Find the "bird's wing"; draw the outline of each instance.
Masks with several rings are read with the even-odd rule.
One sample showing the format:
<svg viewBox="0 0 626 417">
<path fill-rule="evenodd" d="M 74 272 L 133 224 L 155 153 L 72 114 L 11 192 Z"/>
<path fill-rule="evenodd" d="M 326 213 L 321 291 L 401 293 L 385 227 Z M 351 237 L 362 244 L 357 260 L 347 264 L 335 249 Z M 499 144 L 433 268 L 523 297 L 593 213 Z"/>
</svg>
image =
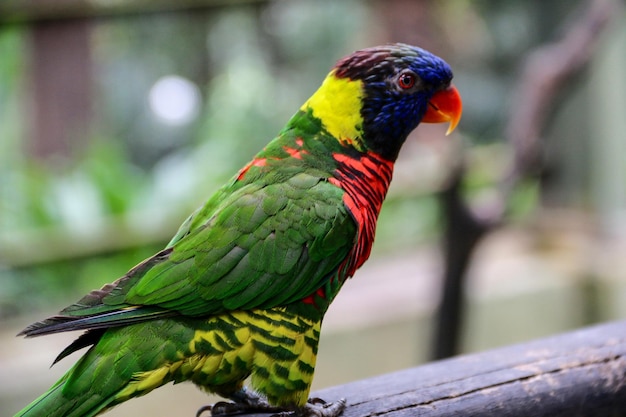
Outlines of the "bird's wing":
<svg viewBox="0 0 626 417">
<path fill-rule="evenodd" d="M 342 201 L 343 191 L 320 176 L 301 172 L 279 181 L 265 185 L 254 181 L 228 193 L 223 190 L 192 218 L 186 221 L 167 248 L 141 263 L 115 282 L 88 294 L 76 303 L 63 310 L 60 315 L 32 325 L 21 333 L 30 336 L 70 330 L 103 328 L 174 315 L 204 316 L 237 309 L 269 308 L 303 299 L 313 293 L 335 274 L 348 256 L 356 240 L 357 227 Z"/>
</svg>

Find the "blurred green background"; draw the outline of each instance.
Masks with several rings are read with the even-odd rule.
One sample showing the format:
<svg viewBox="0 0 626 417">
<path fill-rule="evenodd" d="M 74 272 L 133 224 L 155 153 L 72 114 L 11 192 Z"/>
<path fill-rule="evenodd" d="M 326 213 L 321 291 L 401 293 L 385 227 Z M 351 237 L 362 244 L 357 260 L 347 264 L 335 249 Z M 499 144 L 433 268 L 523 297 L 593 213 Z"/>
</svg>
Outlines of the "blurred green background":
<svg viewBox="0 0 626 417">
<path fill-rule="evenodd" d="M 372 259 L 343 290 L 326 319 L 315 382 L 315 389 L 428 361 L 433 311 L 438 301 L 441 270 L 439 192 L 455 163 L 463 157 L 468 169 L 463 192 L 475 207 L 490 209 L 511 159 L 511 146 L 504 140 L 515 98 L 514 91 L 525 57 L 539 45 L 559 39 L 568 25 L 583 13 L 588 1 L 407 0 L 281 1 L 159 1 L 148 7 L 141 1 L 91 2 L 69 0 L 59 3 L 6 1 L 0 8 L 0 416 L 13 413 L 42 392 L 72 363 L 73 357 L 48 370 L 56 354 L 77 335 L 62 335 L 30 340 L 13 337 L 26 324 L 51 315 L 89 291 L 111 281 L 163 246 L 186 216 L 265 145 L 319 84 L 336 59 L 356 49 L 393 40 L 421 45 L 445 58 L 455 70 L 455 82 L 464 99 L 464 115 L 457 133 L 445 139 L 443 126 L 420 126 L 405 146 L 381 217 Z M 626 17 L 621 2 L 615 1 L 616 12 L 594 49 L 590 65 L 570 84 L 549 115 L 544 150 L 548 175 L 518 184 L 510 198 L 506 223 L 483 240 L 469 271 L 463 350 L 472 351 L 542 336 L 594 322 L 626 317 L 626 185 Z M 191 385 L 166 388 L 114 410 L 110 415 L 148 414 L 154 417 L 193 412 L 209 400 Z"/>
</svg>

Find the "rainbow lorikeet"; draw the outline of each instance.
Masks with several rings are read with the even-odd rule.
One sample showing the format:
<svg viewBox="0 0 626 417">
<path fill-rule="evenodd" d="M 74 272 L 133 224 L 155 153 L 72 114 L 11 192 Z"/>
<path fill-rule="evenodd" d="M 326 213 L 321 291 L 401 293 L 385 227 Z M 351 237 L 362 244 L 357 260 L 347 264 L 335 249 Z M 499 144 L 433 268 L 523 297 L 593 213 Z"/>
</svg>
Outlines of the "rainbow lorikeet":
<svg viewBox="0 0 626 417">
<path fill-rule="evenodd" d="M 167 246 L 114 282 L 92 292 L 54 316 L 26 327 L 20 334 L 28 337 L 75 330 L 86 331 L 56 357 L 55 363 L 81 348 L 90 348 L 55 385 L 16 415 L 32 417 L 93 416 L 169 382 L 191 381 L 203 389 L 233 401 L 217 403 L 212 409 L 213 416 L 252 411 L 280 412 L 284 415 L 331 417 L 341 414 L 346 404 L 343 400 L 331 404 L 308 399 L 323 316 L 346 279 L 352 276 L 370 255 L 378 215 L 390 182 L 395 160 L 406 137 L 421 122 L 449 122 L 449 132 L 457 125 L 461 114 L 461 98 L 451 82 L 452 72 L 443 60 L 420 48 L 400 43 L 359 50 L 343 58 L 334 66 L 319 88 L 300 108 L 278 135 L 225 185 L 184 222 Z M 248 376 L 253 391 L 243 387 Z"/>
</svg>

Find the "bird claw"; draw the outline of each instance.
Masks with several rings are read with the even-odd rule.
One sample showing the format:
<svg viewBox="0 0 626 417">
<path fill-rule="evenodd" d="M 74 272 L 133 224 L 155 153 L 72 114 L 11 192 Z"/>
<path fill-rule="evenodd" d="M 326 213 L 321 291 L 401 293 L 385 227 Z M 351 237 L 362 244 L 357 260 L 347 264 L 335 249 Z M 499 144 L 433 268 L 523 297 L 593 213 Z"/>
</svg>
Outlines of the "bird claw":
<svg viewBox="0 0 626 417">
<path fill-rule="evenodd" d="M 200 408 L 196 413 L 196 417 L 199 417 L 206 412 L 210 412 L 211 417 L 230 416 L 240 414 L 246 411 L 244 407 L 237 403 L 228 402 L 224 401 L 220 401 L 212 405 L 206 405 Z"/>
<path fill-rule="evenodd" d="M 273 406 L 259 398 L 254 398 L 253 401 L 239 402 L 218 402 L 213 405 L 207 405 L 200 408 L 196 413 L 196 417 L 200 417 L 205 411 L 210 411 L 212 417 L 224 417 L 253 412 L 274 413 L 269 417 L 338 417 L 344 410 L 346 406 L 346 399 L 341 399 L 333 403 L 329 403 L 320 398 L 310 398 L 302 408 L 296 409 L 289 409 Z"/>
<path fill-rule="evenodd" d="M 269 413 L 278 413 L 273 415 L 281 416 L 279 415 L 286 410 L 284 408 L 273 406 L 260 398 L 250 397 L 242 402 L 233 402 L 221 401 L 214 404 L 201 407 L 196 414 L 196 417 L 201 417 L 201 415 L 207 411 L 211 411 L 211 417 L 224 417 L 254 412 Z"/>
<path fill-rule="evenodd" d="M 346 399 L 341 399 L 335 402 L 329 403 L 320 398 L 310 398 L 303 407 L 295 410 L 284 411 L 275 414 L 269 417 L 339 417 L 345 409 L 346 405 Z"/>
<path fill-rule="evenodd" d="M 299 410 L 299 414 L 295 414 L 295 416 L 302 417 L 337 417 L 342 414 L 346 407 L 346 400 L 342 398 L 334 402 L 329 403 L 320 398 L 310 398 L 305 406 Z"/>
<path fill-rule="evenodd" d="M 328 404 L 326 401 L 318 397 L 312 397 L 314 398 L 309 398 L 307 402 L 308 403 L 312 405 L 320 405 L 324 406 L 324 405 Z"/>
<path fill-rule="evenodd" d="M 212 412 L 213 405 L 206 405 L 204 406 L 203 406 L 197 410 L 196 415 L 195 417 L 201 417 L 201 416 L 204 412 L 208 411 Z"/>
</svg>

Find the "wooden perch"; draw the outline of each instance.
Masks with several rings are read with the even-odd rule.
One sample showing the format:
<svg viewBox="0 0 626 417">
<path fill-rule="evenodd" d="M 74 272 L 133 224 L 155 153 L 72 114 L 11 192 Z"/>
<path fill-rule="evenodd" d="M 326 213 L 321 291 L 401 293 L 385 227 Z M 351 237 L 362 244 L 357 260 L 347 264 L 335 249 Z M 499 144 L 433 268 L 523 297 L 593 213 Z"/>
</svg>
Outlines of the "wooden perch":
<svg viewBox="0 0 626 417">
<path fill-rule="evenodd" d="M 313 394 L 328 401 L 344 398 L 349 402 L 343 417 L 389 416 L 448 417 L 452 416 L 477 417 L 549 417 L 609 417 L 626 416 L 626 320 L 588 328 L 531 342 L 445 360 L 398 372 L 319 391 Z"/>
</svg>

